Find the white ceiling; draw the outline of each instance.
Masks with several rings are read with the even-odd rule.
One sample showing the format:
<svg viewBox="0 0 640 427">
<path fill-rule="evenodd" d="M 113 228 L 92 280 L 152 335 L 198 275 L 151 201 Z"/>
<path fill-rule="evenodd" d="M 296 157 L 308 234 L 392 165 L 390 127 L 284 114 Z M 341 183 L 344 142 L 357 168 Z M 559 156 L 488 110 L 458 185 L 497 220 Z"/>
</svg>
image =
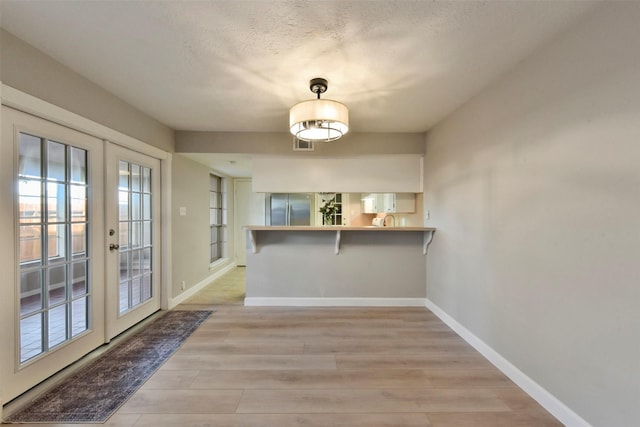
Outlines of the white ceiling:
<svg viewBox="0 0 640 427">
<path fill-rule="evenodd" d="M 424 132 L 543 44 L 548 42 L 594 4 L 585 2 L 553 1 L 256 1 L 229 0 L 203 1 L 77 1 L 28 1 L 2 0 L 0 14 L 2 27 L 156 119 L 177 130 L 242 131 L 285 132 L 288 127 L 288 109 L 297 101 L 312 98 L 307 82 L 314 77 L 326 77 L 330 85 L 324 97 L 339 100 L 349 107 L 353 132 Z"/>
</svg>

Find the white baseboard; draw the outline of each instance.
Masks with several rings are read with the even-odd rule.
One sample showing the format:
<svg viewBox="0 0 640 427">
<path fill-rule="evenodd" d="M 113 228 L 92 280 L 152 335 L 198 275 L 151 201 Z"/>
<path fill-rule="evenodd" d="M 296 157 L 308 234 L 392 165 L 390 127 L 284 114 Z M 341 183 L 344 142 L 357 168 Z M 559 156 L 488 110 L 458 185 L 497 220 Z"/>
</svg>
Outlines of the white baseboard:
<svg viewBox="0 0 640 427">
<path fill-rule="evenodd" d="M 450 316 L 434 303 L 430 300 L 426 298 L 426 307 L 430 310 L 445 323 L 493 364 L 516 384 L 567 427 L 593 427 L 553 395 L 530 378 L 497 352 Z"/>
<path fill-rule="evenodd" d="M 244 302 L 245 306 L 282 306 L 305 307 L 424 307 L 426 300 L 423 298 L 320 298 L 286 297 L 247 297 Z"/>
<path fill-rule="evenodd" d="M 229 264 L 218 270 L 217 270 L 193 286 L 181 293 L 175 297 L 169 299 L 169 309 L 171 309 L 190 298 L 214 280 L 220 277 L 230 271 L 237 266 L 235 262 L 228 263 Z"/>
</svg>

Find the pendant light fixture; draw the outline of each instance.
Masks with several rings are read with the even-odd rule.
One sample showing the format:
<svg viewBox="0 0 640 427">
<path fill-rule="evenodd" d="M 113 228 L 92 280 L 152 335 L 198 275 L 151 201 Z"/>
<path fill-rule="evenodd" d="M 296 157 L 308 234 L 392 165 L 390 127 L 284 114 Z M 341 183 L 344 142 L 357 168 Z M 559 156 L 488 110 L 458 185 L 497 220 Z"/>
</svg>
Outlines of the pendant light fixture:
<svg viewBox="0 0 640 427">
<path fill-rule="evenodd" d="M 348 132 L 348 110 L 346 106 L 339 102 L 327 99 L 320 99 L 320 95 L 326 91 L 328 86 L 326 78 L 315 78 L 310 81 L 310 90 L 317 95 L 317 99 L 310 100 L 299 102 L 290 109 L 290 132 L 297 138 L 304 141 L 317 142 L 330 142 L 338 139 Z"/>
</svg>

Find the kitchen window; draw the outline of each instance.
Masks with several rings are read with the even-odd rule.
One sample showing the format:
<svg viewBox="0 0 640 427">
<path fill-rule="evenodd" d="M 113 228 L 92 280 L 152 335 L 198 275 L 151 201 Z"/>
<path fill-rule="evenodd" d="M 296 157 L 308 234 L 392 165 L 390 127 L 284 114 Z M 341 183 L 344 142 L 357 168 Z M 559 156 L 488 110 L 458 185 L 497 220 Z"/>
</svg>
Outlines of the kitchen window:
<svg viewBox="0 0 640 427">
<path fill-rule="evenodd" d="M 349 195 L 346 193 L 316 193 L 316 203 L 317 207 L 316 212 L 315 223 L 323 225 L 348 225 L 347 217 L 344 213 L 349 201 Z M 331 224 L 327 224 L 324 217 L 319 209 L 331 200 L 334 200 L 334 203 L 337 209 L 331 216 Z"/>
</svg>

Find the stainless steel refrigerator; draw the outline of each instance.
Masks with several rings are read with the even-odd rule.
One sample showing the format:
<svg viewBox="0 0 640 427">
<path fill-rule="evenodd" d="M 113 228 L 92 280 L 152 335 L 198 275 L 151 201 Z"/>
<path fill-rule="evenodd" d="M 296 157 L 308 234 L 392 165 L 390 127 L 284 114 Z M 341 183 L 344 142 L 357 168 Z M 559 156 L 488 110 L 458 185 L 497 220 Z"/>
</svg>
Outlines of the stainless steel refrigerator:
<svg viewBox="0 0 640 427">
<path fill-rule="evenodd" d="M 311 214 L 310 210 L 312 197 L 311 193 L 292 193 L 288 194 L 272 193 L 269 197 L 269 205 L 267 223 L 273 226 L 310 226 Z"/>
</svg>

